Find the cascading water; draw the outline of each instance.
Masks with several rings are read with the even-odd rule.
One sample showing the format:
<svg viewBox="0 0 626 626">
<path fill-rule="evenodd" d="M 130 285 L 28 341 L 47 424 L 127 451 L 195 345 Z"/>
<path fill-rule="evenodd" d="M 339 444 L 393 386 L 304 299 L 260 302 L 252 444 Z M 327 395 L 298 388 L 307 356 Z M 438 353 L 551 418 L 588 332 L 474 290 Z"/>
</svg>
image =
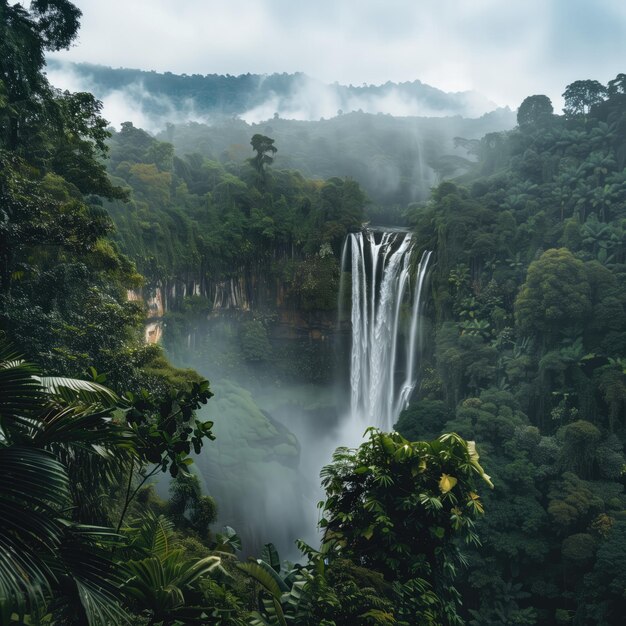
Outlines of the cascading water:
<svg viewBox="0 0 626 626">
<path fill-rule="evenodd" d="M 354 424 L 375 425 L 387 431 L 392 429 L 400 413 L 407 405 L 416 383 L 415 356 L 419 341 L 419 318 L 422 301 L 422 293 L 431 252 L 423 252 L 412 286 L 410 274 L 410 260 L 415 246 L 410 233 L 396 230 L 379 234 L 368 230 L 349 235 L 344 245 L 342 265 L 347 262 L 347 246 L 350 245 L 352 298 L 351 320 L 352 324 L 352 341 L 350 371 L 351 403 L 351 420 Z M 410 306 L 410 318 L 407 326 L 402 308 L 404 301 Z M 402 375 L 400 363 L 404 368 L 403 379 L 396 381 L 397 374 Z"/>
</svg>

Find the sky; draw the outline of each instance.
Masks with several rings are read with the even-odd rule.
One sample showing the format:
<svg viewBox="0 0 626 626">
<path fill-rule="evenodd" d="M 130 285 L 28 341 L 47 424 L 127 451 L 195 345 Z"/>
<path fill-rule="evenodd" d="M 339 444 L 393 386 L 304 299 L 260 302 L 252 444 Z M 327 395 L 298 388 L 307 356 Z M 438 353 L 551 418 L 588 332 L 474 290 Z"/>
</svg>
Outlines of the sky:
<svg viewBox="0 0 626 626">
<path fill-rule="evenodd" d="M 552 98 L 556 110 L 562 106 L 561 93 L 574 80 L 593 78 L 605 83 L 626 69 L 626 0 L 181 0 L 73 0 L 83 12 L 81 32 L 71 50 L 54 54 L 57 59 L 183 74 L 226 74 L 302 72 L 325 82 L 360 85 L 418 80 L 447 91 L 475 90 L 500 105 L 515 109 L 526 96 L 542 92 Z"/>
</svg>

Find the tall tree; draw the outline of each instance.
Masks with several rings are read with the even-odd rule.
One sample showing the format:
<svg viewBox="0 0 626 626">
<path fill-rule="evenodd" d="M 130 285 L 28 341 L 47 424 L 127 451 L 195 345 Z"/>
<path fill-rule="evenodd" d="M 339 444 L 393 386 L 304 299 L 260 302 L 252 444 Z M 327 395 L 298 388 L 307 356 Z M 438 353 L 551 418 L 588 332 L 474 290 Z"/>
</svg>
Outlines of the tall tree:
<svg viewBox="0 0 626 626">
<path fill-rule="evenodd" d="M 520 127 L 527 127 L 536 125 L 549 119 L 553 112 L 553 107 L 550 99 L 544 95 L 533 95 L 524 99 L 519 108 L 517 114 L 517 122 Z"/>
<path fill-rule="evenodd" d="M 272 155 L 276 153 L 277 149 L 274 145 L 274 140 L 266 136 L 259 134 L 255 134 L 252 138 L 250 142 L 254 151 L 257 152 L 255 156 L 249 160 L 251 164 L 260 175 L 264 177 L 265 171 L 265 167 L 272 164 L 274 160 Z"/>
<path fill-rule="evenodd" d="M 602 84 L 595 80 L 580 80 L 574 82 L 567 86 L 565 91 L 562 95 L 565 101 L 564 111 L 567 116 L 587 115 L 593 106 L 603 101 L 607 94 L 607 89 Z"/>
</svg>

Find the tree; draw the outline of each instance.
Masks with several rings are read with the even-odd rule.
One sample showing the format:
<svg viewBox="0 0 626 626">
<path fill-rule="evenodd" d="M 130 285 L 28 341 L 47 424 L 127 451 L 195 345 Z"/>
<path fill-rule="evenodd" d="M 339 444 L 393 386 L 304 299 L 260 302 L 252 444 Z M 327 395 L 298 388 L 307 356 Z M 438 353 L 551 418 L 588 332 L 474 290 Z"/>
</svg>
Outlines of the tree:
<svg viewBox="0 0 626 626">
<path fill-rule="evenodd" d="M 77 343 L 88 341 L 86 329 L 101 328 L 105 317 L 112 321 L 111 308 L 117 309 L 119 336 L 129 340 L 130 330 L 141 325 L 141 315 L 131 313 L 124 291 L 141 281 L 132 264 L 120 254 L 107 238 L 113 231 L 113 225 L 98 196 L 123 199 L 127 193 L 111 184 L 102 159 L 106 155 L 107 123 L 100 115 L 101 105 L 91 94 L 62 92 L 51 88 L 44 73 L 44 52 L 68 47 L 76 36 L 81 12 L 68 0 L 37 0 L 27 10 L 21 5 L 0 1 L 0 322 L 30 359 L 49 360 L 55 371 L 76 374 L 84 370 L 85 343 L 79 349 Z M 85 303 L 92 305 L 96 300 L 99 304 L 86 316 Z M 100 366 L 93 352 L 87 359 Z M 63 330 L 74 327 L 70 338 Z M 99 346 L 98 355 L 104 355 L 104 346 Z"/>
<path fill-rule="evenodd" d="M 272 155 L 276 153 L 277 149 L 274 145 L 274 140 L 266 136 L 259 134 L 254 134 L 250 142 L 255 153 L 257 154 L 252 158 L 248 160 L 260 176 L 265 177 L 265 167 L 272 164 L 274 159 Z"/>
<path fill-rule="evenodd" d="M 51 105 L 52 91 L 42 71 L 45 64 L 44 52 L 68 48 L 77 34 L 81 12 L 76 6 L 66 0 L 36 0 L 31 3 L 28 11 L 20 4 L 10 5 L 7 0 L 0 0 L 0 81 L 6 91 L 6 97 L 4 115 L 0 117 L 0 148 L 5 146 L 12 150 L 16 149 L 20 144 L 24 147 L 33 127 L 38 125 L 43 119 L 55 118 L 55 107 Z"/>
<path fill-rule="evenodd" d="M 516 321 L 522 332 L 532 335 L 538 334 L 548 338 L 557 336 L 568 327 L 579 328 L 591 310 L 590 289 L 584 264 L 565 248 L 547 250 L 540 258 L 529 266 L 526 280 L 522 286 L 515 302 L 515 313 Z"/>
<path fill-rule="evenodd" d="M 616 78 L 610 81 L 607 86 L 608 96 L 614 96 L 618 94 L 626 95 L 626 74 L 620 72 L 616 77 Z"/>
<path fill-rule="evenodd" d="M 574 82 L 567 86 L 565 91 L 562 95 L 564 99 L 564 111 L 567 116 L 587 115 L 595 104 L 602 102 L 607 94 L 607 89 L 600 82 L 593 80 L 580 80 Z"/>
<path fill-rule="evenodd" d="M 461 562 L 456 539 L 477 543 L 473 520 L 484 511 L 473 482 L 480 477 L 491 486 L 491 482 L 478 462 L 478 456 L 473 442 L 466 442 L 455 434 L 444 435 L 432 442 L 409 442 L 397 433 L 387 434 L 372 428 L 368 430 L 369 439 L 357 449 L 339 448 L 333 456 L 333 463 L 322 470 L 322 483 L 326 491 L 326 500 L 322 508 L 323 543 L 331 545 L 328 556 L 352 559 L 356 564 L 382 573 L 388 581 L 410 587 L 419 582 L 434 590 L 438 597 L 438 606 L 434 609 L 445 623 L 459 623 L 456 613 L 456 593 L 452 585 L 456 566 Z"/>
<path fill-rule="evenodd" d="M 519 108 L 517 114 L 517 122 L 520 127 L 530 127 L 546 121 L 553 115 L 553 107 L 550 99 L 544 95 L 533 95 L 524 99 Z"/>
</svg>

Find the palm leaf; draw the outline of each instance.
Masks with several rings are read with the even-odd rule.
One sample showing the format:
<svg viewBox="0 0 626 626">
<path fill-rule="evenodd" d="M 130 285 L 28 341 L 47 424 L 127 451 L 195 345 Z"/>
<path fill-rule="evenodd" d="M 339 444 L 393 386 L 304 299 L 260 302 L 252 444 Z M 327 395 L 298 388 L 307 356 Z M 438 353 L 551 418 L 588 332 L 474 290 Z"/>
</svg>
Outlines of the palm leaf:
<svg viewBox="0 0 626 626">
<path fill-rule="evenodd" d="M 70 378 L 54 376 L 34 377 L 46 390 L 51 395 L 67 403 L 73 403 L 78 401 L 87 404 L 101 404 L 108 407 L 115 406 L 120 400 L 116 393 L 107 387 L 96 382 Z"/>
<path fill-rule="evenodd" d="M 66 535 L 59 552 L 64 572 L 75 588 L 77 596 L 90 626 L 105 626 L 131 623 L 129 616 L 121 607 L 120 602 L 122 595 L 119 589 L 123 582 L 123 577 L 117 566 L 110 558 L 110 548 L 119 547 L 123 541 L 122 537 L 109 528 L 72 524 L 68 526 Z"/>
<path fill-rule="evenodd" d="M 161 560 L 165 559 L 169 553 L 170 549 L 170 545 L 174 532 L 174 523 L 163 515 L 158 516 L 148 510 L 140 521 L 140 525 L 129 530 L 132 538 L 131 547 L 139 551 L 147 556 L 155 557 Z"/>
<path fill-rule="evenodd" d="M 35 375 L 36 370 L 34 366 L 19 359 L 0 338 L 0 442 L 2 438 L 10 441 L 19 436 L 23 431 L 32 429 L 32 416 L 41 411 L 45 403 L 46 395 Z"/>
<path fill-rule="evenodd" d="M 0 530 L 0 604 L 7 605 L 36 607 L 40 606 L 54 576 L 48 564 L 48 560 L 58 548 L 63 536 L 63 529 L 56 519 L 61 509 L 67 504 L 69 495 L 69 481 L 66 470 L 61 463 L 46 451 L 19 446 L 13 446 L 0 449 Z"/>
<path fill-rule="evenodd" d="M 140 560 L 130 560 L 121 564 L 122 571 L 126 572 L 127 578 L 123 586 L 123 590 L 131 602 L 141 609 L 149 609 L 159 614 L 168 609 L 175 608 L 184 604 L 184 594 L 175 581 L 168 580 L 161 561 L 155 557 L 150 557 Z"/>
<path fill-rule="evenodd" d="M 132 433 L 122 426 L 111 421 L 111 409 L 96 410 L 92 407 L 81 407 L 71 406 L 62 408 L 55 407 L 43 415 L 41 428 L 33 437 L 33 444 L 44 447 L 53 444 L 71 445 L 78 446 L 91 451 L 101 452 L 96 446 L 114 447 L 128 443 L 132 437 Z"/>
<path fill-rule="evenodd" d="M 224 573 L 221 563 L 220 557 L 212 555 L 201 559 L 197 561 L 192 565 L 185 568 L 181 574 L 179 581 L 179 585 L 188 586 L 192 584 L 199 578 L 209 575 L 215 575 L 217 572 Z"/>
</svg>

